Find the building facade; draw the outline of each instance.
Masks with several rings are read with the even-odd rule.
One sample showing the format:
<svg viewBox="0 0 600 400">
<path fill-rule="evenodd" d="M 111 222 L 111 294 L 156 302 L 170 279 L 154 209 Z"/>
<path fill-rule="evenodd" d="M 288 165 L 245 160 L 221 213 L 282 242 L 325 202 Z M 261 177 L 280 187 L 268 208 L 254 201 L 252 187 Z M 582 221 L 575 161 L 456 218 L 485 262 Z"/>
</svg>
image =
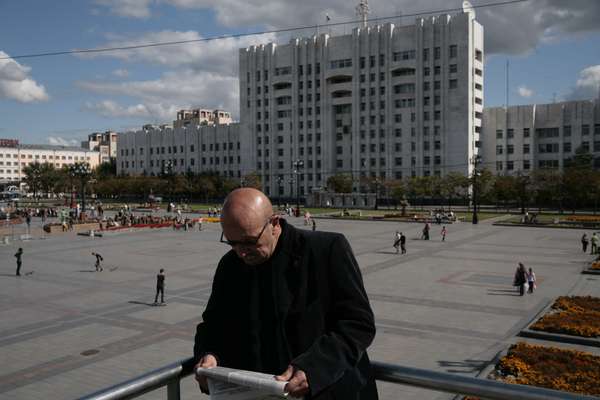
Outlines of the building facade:
<svg viewBox="0 0 600 400">
<path fill-rule="evenodd" d="M 592 154 L 594 158 L 594 168 L 600 168 L 600 99 L 581 101 L 572 101 L 548 104 L 485 108 L 483 117 L 482 154 L 484 166 L 497 174 L 513 174 L 519 172 L 527 173 L 535 168 L 550 168 L 562 171 L 567 160 L 572 157 L 579 148 Z"/>
<path fill-rule="evenodd" d="M 239 53 L 240 115 L 242 130 L 249 133 L 249 157 L 254 158 L 254 168 L 261 176 L 265 192 L 272 196 L 294 196 L 295 178 L 300 180 L 300 195 L 326 185 L 327 177 L 341 173 L 353 174 L 356 190 L 360 190 L 362 177 L 396 179 L 413 176 L 443 175 L 453 170 L 467 174 L 472 170 L 471 159 L 477 154 L 483 109 L 483 28 L 475 19 L 474 11 L 467 11 L 459 14 L 417 19 L 414 25 L 400 26 L 389 24 L 354 29 L 351 35 L 333 36 L 322 34 L 311 38 L 295 39 L 286 45 L 268 44 L 241 49 Z"/>
<path fill-rule="evenodd" d="M 17 140 L 0 140 L 0 183 L 17 182 L 21 181 L 25 176 L 23 170 L 26 166 L 35 162 L 53 164 L 55 168 L 59 169 L 65 166 L 79 162 L 87 162 L 93 170 L 99 163 L 99 153 L 95 151 L 89 151 L 83 148 L 63 146 L 45 145 L 19 144 Z"/>
<path fill-rule="evenodd" d="M 177 119 L 173 123 L 173 128 L 180 128 L 185 126 L 204 125 L 214 125 L 229 124 L 233 122 L 233 121 L 229 112 L 222 110 L 192 109 L 190 110 L 180 110 L 177 114 Z"/>
<path fill-rule="evenodd" d="M 117 133 L 112 131 L 107 131 L 103 133 L 93 133 L 89 135 L 87 141 L 82 142 L 82 148 L 92 151 L 95 151 L 99 153 L 99 163 L 108 162 L 112 159 L 116 160 L 117 152 Z"/>
<path fill-rule="evenodd" d="M 168 126 L 156 126 L 146 125 L 140 131 L 121 133 L 118 137 L 117 173 L 128 175 L 148 175 L 155 176 L 170 172 L 180 174 L 188 172 L 198 173 L 213 171 L 225 176 L 233 178 L 239 178 L 251 171 L 251 164 L 249 158 L 243 155 L 248 154 L 247 141 L 242 140 L 239 124 L 203 126 L 197 125 L 178 128 L 174 129 Z"/>
</svg>

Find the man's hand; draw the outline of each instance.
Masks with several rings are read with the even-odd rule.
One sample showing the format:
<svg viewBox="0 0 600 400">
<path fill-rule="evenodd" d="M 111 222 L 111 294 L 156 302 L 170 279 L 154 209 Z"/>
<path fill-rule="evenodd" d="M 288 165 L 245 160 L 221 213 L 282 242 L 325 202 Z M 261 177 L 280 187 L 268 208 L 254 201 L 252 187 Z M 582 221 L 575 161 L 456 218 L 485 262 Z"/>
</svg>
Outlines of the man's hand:
<svg viewBox="0 0 600 400">
<path fill-rule="evenodd" d="M 198 368 L 211 368 L 217 366 L 217 359 L 211 354 L 207 354 L 202 357 L 198 363 L 194 366 L 194 372 Z M 204 391 L 208 391 L 207 377 L 195 374 L 196 380 L 198 381 L 200 388 Z"/>
<path fill-rule="evenodd" d="M 285 387 L 285 390 L 290 396 L 299 398 L 302 397 L 309 392 L 309 385 L 304 371 L 298 369 L 291 365 L 289 365 L 285 372 L 281 375 L 274 377 L 279 381 L 288 381 Z"/>
</svg>

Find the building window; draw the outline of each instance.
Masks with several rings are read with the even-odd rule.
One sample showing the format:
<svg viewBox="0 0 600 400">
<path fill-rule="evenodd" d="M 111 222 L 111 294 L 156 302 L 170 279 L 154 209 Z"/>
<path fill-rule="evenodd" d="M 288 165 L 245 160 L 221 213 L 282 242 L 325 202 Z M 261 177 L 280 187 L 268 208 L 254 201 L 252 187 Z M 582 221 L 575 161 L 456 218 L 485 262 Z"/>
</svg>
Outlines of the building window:
<svg viewBox="0 0 600 400">
<path fill-rule="evenodd" d="M 498 139 L 502 139 L 503 137 L 503 130 L 496 130 L 496 138 Z"/>
<path fill-rule="evenodd" d="M 526 138 L 530 137 L 530 128 L 524 128 L 523 131 L 523 137 Z"/>
<path fill-rule="evenodd" d="M 441 48 L 439 47 L 435 47 L 434 50 L 434 59 L 440 59 L 441 57 Z"/>
<path fill-rule="evenodd" d="M 449 58 L 456 58 L 457 56 L 457 45 L 450 45 L 449 48 Z"/>
<path fill-rule="evenodd" d="M 530 152 L 530 144 L 523 144 L 523 154 L 529 154 Z"/>
<path fill-rule="evenodd" d="M 503 154 L 503 147 L 502 145 L 498 145 L 497 147 L 496 145 L 496 154 L 499 155 Z"/>
<path fill-rule="evenodd" d="M 452 73 L 457 73 L 457 64 L 450 64 L 449 67 L 449 72 Z"/>
</svg>

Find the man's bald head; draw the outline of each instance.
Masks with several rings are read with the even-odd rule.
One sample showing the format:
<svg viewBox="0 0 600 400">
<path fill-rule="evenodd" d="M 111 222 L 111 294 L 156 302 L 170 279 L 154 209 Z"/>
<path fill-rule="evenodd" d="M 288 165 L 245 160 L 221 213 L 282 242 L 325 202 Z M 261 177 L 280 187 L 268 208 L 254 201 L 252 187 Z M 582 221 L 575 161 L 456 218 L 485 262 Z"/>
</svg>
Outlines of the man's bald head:
<svg viewBox="0 0 600 400">
<path fill-rule="evenodd" d="M 223 205 L 221 221 L 224 237 L 232 246 L 237 255 L 248 265 L 252 266 L 262 264 L 273 255 L 282 229 L 277 215 L 273 215 L 272 205 L 270 201 L 261 191 L 251 188 L 241 188 L 235 190 L 228 195 Z"/>
<path fill-rule="evenodd" d="M 259 190 L 252 188 L 240 188 L 233 191 L 226 197 L 222 210 L 222 225 L 234 224 L 243 228 L 251 228 L 254 226 L 261 225 L 273 214 L 272 205 L 269 199 Z"/>
</svg>

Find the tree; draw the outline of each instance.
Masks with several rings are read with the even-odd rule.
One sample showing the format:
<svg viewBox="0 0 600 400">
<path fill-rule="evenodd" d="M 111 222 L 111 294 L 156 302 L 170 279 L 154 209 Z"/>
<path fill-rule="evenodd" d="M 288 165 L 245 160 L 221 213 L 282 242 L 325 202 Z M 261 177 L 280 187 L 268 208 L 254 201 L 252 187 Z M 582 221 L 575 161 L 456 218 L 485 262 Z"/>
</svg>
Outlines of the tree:
<svg viewBox="0 0 600 400">
<path fill-rule="evenodd" d="M 496 201 L 503 203 L 508 213 L 508 205 L 510 201 L 516 199 L 517 195 L 517 180 L 513 176 L 507 175 L 502 175 L 495 178 L 491 188 L 492 194 Z"/>
<path fill-rule="evenodd" d="M 24 167 L 23 170 L 25 176 L 23 180 L 28 185 L 29 189 L 33 194 L 34 198 L 38 198 L 38 192 L 40 189 L 42 181 L 42 165 L 36 161 Z"/>
<path fill-rule="evenodd" d="M 53 164 L 48 163 L 44 163 L 41 165 L 40 188 L 44 193 L 54 193 L 54 186 L 59 174 L 59 173 L 56 169 Z"/>
<path fill-rule="evenodd" d="M 326 182 L 328 188 L 336 193 L 348 193 L 352 192 L 352 188 L 353 182 L 352 176 L 349 174 L 337 174 L 329 177 Z"/>
<path fill-rule="evenodd" d="M 105 179 L 112 178 L 116 177 L 117 173 L 116 159 L 112 158 L 111 157 L 110 161 L 99 164 L 94 171 L 97 179 Z"/>
<path fill-rule="evenodd" d="M 247 187 L 251 187 L 260 190 L 262 186 L 260 176 L 254 171 L 247 174 L 242 177 L 243 185 L 243 186 Z"/>
<path fill-rule="evenodd" d="M 449 210 L 451 210 L 452 203 L 452 199 L 458 197 L 467 193 L 469 185 L 469 179 L 464 175 L 458 172 L 451 172 L 442 178 L 440 185 L 440 192 L 443 197 L 447 199 L 448 203 Z"/>
</svg>

